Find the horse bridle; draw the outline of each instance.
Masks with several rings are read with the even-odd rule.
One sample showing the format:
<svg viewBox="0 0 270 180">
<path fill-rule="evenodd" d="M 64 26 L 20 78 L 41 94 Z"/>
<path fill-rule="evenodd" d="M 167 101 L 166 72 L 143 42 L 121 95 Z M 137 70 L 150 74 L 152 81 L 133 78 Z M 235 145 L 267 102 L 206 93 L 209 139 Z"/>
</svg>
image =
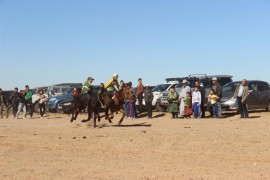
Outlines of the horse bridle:
<svg viewBox="0 0 270 180">
<path fill-rule="evenodd" d="M 104 107 L 106 109 L 109 105 L 110 103 L 104 105 L 100 99 L 100 95 L 101 97 L 104 101 L 106 104 L 106 101 L 101 92 L 98 96 L 98 100 L 100 103 L 103 109 Z"/>
</svg>

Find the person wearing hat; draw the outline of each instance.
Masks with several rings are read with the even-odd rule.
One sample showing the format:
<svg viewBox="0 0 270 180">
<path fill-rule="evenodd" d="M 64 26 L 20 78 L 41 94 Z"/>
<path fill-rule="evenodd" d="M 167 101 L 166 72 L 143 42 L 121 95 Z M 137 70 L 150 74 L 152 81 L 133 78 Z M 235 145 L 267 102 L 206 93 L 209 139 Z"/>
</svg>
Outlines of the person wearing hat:
<svg viewBox="0 0 270 180">
<path fill-rule="evenodd" d="M 153 93 L 148 84 L 145 85 L 144 96 L 146 106 L 146 110 L 147 112 L 148 118 L 152 118 L 152 105 L 153 97 L 154 99 Z"/>
<path fill-rule="evenodd" d="M 184 118 L 185 114 L 185 101 L 187 92 L 191 93 L 191 89 L 188 85 L 187 86 L 188 82 L 185 78 L 181 83 L 182 83 L 182 88 L 180 92 L 180 97 L 181 99 L 180 104 L 180 109 L 179 107 L 180 111 L 180 118 Z"/>
<path fill-rule="evenodd" d="M 171 113 L 172 115 L 172 119 L 175 118 L 179 117 L 178 116 L 179 110 L 179 94 L 175 91 L 175 87 L 174 86 L 169 90 L 172 91 L 168 94 L 167 99 L 169 103 L 169 105 L 167 111 Z"/>
<path fill-rule="evenodd" d="M 108 92 L 112 92 L 116 90 L 117 92 L 119 89 L 118 74 L 116 73 L 114 73 L 113 77 L 110 79 L 109 80 L 105 85 L 105 89 L 106 88 Z"/>
<path fill-rule="evenodd" d="M 33 92 L 31 91 L 28 85 L 26 85 L 25 87 L 26 97 L 25 95 L 26 103 L 26 107 L 29 112 L 30 110 L 30 117 L 32 118 L 34 110 L 33 104 L 32 101 Z"/>
<path fill-rule="evenodd" d="M 143 101 L 143 97 L 144 87 L 142 83 L 142 79 L 140 77 L 138 80 L 138 85 L 136 91 L 136 95 L 138 99 L 139 107 L 139 113 L 142 113 L 143 111 L 143 107 L 142 103 Z"/>
<path fill-rule="evenodd" d="M 212 80 L 212 85 L 211 89 L 215 90 L 214 91 L 214 94 L 220 98 L 217 100 L 218 112 L 218 117 L 221 117 L 222 115 L 222 110 L 220 101 L 222 97 L 222 86 L 217 82 L 217 78 L 215 77 L 213 77 Z M 210 110 L 211 115 L 213 116 L 213 112 L 214 111 Z"/>
<path fill-rule="evenodd" d="M 87 98 L 90 102 L 91 99 L 91 95 L 93 90 L 93 84 L 92 84 L 94 80 L 94 78 L 90 77 L 88 77 L 86 82 L 84 84 L 82 88 L 83 89 L 83 93 L 86 94 L 87 94 Z"/>
<path fill-rule="evenodd" d="M 90 77 L 88 77 L 86 82 L 84 83 L 83 88 L 83 92 L 86 93 L 91 94 L 93 90 L 93 84 L 92 84 L 94 80 L 94 78 Z"/>
</svg>

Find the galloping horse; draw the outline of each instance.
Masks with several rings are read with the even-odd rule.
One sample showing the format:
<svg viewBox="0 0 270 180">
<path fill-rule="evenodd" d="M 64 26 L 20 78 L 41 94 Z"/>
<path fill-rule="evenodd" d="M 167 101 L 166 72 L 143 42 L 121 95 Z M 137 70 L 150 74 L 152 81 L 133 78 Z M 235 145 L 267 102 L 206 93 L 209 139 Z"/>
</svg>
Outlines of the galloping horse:
<svg viewBox="0 0 270 180">
<path fill-rule="evenodd" d="M 93 92 L 92 96 L 91 94 L 91 98 L 89 101 L 88 94 L 79 94 L 78 99 L 76 105 L 75 102 L 72 111 L 72 116 L 70 122 L 72 122 L 77 119 L 78 114 L 87 107 L 88 114 L 88 118 L 87 121 L 91 120 L 91 117 L 93 113 L 94 115 L 94 127 L 96 127 L 96 119 L 98 118 L 99 123 L 100 121 L 99 110 L 101 107 L 101 101 L 99 100 L 100 98 L 100 94 L 96 92 Z"/>
<path fill-rule="evenodd" d="M 123 89 L 122 89 L 118 91 L 114 93 L 114 94 L 111 101 L 110 102 L 108 106 L 108 108 L 110 111 L 110 116 L 107 116 L 106 119 L 111 123 L 113 122 L 111 121 L 114 117 L 114 113 L 120 111 L 122 115 L 122 116 L 119 122 L 118 121 L 118 125 L 121 125 L 122 121 L 123 122 L 125 115 L 124 106 L 123 108 L 124 100 L 123 93 Z"/>
</svg>

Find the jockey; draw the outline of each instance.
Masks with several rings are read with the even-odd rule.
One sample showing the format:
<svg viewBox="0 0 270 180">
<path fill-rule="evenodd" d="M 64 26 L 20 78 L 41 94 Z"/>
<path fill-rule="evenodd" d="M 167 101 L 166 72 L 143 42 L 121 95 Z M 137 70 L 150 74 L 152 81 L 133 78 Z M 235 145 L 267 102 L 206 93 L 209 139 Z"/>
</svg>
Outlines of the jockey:
<svg viewBox="0 0 270 180">
<path fill-rule="evenodd" d="M 84 83 L 83 88 L 83 92 L 86 93 L 91 94 L 93 90 L 93 85 L 92 84 L 94 80 L 92 77 L 88 77 L 86 82 Z"/>
<path fill-rule="evenodd" d="M 108 92 L 112 92 L 120 90 L 119 89 L 118 75 L 116 72 L 113 76 L 113 78 L 112 78 L 106 83 L 105 88 L 106 88 Z"/>
<path fill-rule="evenodd" d="M 94 80 L 92 77 L 88 77 L 86 82 L 84 84 L 83 88 L 83 92 L 84 94 L 88 94 L 88 99 L 90 100 L 91 99 L 91 95 L 93 90 L 93 85 L 92 84 Z"/>
</svg>

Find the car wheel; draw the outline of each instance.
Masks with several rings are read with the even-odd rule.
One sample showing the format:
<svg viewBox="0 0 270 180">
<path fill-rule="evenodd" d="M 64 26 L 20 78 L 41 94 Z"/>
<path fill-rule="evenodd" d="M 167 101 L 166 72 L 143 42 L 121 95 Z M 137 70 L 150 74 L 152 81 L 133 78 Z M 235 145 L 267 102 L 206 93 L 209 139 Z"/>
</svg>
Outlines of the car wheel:
<svg viewBox="0 0 270 180">
<path fill-rule="evenodd" d="M 165 112 L 166 110 L 159 104 L 161 103 L 156 103 L 155 110 L 158 112 Z"/>
</svg>

